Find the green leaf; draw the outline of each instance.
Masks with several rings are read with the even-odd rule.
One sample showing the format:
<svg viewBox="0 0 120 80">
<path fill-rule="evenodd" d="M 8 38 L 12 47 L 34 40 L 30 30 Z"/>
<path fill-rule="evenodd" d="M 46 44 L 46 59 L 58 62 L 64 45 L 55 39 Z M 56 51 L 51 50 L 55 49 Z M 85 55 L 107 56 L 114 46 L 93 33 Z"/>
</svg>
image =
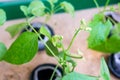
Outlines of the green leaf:
<svg viewBox="0 0 120 80">
<path fill-rule="evenodd" d="M 99 13 L 95 15 L 94 16 L 90 23 L 89 24 L 89 25 L 91 28 L 96 26 L 96 24 L 98 24 L 100 22 L 104 22 L 104 18 L 105 18 L 104 14 L 100 13 Z"/>
<path fill-rule="evenodd" d="M 63 36 L 59 35 L 55 35 L 53 36 L 52 36 L 51 40 L 54 46 L 58 48 L 62 48 L 63 42 L 62 44 Z"/>
<path fill-rule="evenodd" d="M 50 39 L 51 39 L 51 35 L 49 31 L 43 26 L 41 26 L 40 31 L 40 33 L 46 36 Z"/>
<path fill-rule="evenodd" d="M 113 29 L 112 30 L 112 34 L 120 34 L 120 23 L 116 23 Z"/>
<path fill-rule="evenodd" d="M 20 6 L 21 11 L 23 12 L 26 17 L 28 14 L 28 7 L 26 6 Z"/>
<path fill-rule="evenodd" d="M 0 43 L 0 61 L 1 61 L 7 50 L 6 46 L 1 42 Z"/>
<path fill-rule="evenodd" d="M 103 57 L 102 56 L 101 63 L 101 67 L 100 72 L 101 76 L 103 79 L 104 80 L 110 80 L 110 74 L 106 63 Z"/>
<path fill-rule="evenodd" d="M 3 57 L 3 61 L 4 60 L 8 62 L 14 64 L 18 64 L 16 65 L 26 63 L 30 61 L 35 55 L 38 49 L 38 37 L 35 33 L 31 32 L 25 32 L 21 34 L 12 44 L 6 53 L 7 54 Z"/>
<path fill-rule="evenodd" d="M 2 9 L 0 9 L 0 25 L 3 25 L 6 20 L 6 14 L 4 10 Z"/>
<path fill-rule="evenodd" d="M 75 13 L 73 5 L 71 3 L 64 1 L 60 4 L 61 6 L 65 11 L 73 16 L 74 16 L 74 11 Z"/>
<path fill-rule="evenodd" d="M 36 16 L 44 16 L 45 14 L 44 9 L 36 8 L 35 7 L 32 11 L 32 14 Z"/>
<path fill-rule="evenodd" d="M 47 47 L 45 47 L 46 52 L 49 56 L 53 56 L 53 54 L 51 52 L 50 50 L 52 50 L 53 53 L 57 56 L 59 52 L 58 52 L 58 49 L 53 44 L 50 40 L 45 43 L 48 45 L 49 49 Z M 51 49 L 49 50 L 49 49 Z"/>
<path fill-rule="evenodd" d="M 74 68 L 77 64 L 75 61 L 70 58 L 66 60 L 68 61 L 67 62 L 71 63 Z"/>
<path fill-rule="evenodd" d="M 119 52 L 120 50 L 120 45 L 117 44 L 120 44 L 120 35 L 118 34 L 113 34 L 106 42 L 105 46 L 109 52 L 114 53 Z"/>
<path fill-rule="evenodd" d="M 118 8 L 120 11 L 120 1 L 118 4 Z"/>
<path fill-rule="evenodd" d="M 102 23 L 102 22 L 97 23 L 93 28 L 92 26 L 92 31 L 91 31 L 89 36 L 88 39 L 88 47 L 95 50 L 106 52 L 108 52 L 108 50 L 106 48 L 105 44 L 107 40 L 109 34 L 112 27 L 112 23 L 108 20 L 106 23 Z"/>
<path fill-rule="evenodd" d="M 109 40 L 108 38 L 105 44 L 106 49 L 111 53 L 115 53 L 120 51 L 120 45 L 117 44 L 120 44 L 120 23 L 118 23 L 118 25 L 117 23 L 111 31 L 111 37 L 110 35 Z"/>
<path fill-rule="evenodd" d="M 75 67 L 77 65 L 75 61 L 70 57 L 66 55 L 66 59 L 67 62 L 72 64 L 72 67 Z M 65 51 L 61 51 L 58 56 L 59 58 L 63 58 L 64 56 L 64 54 L 66 54 Z"/>
<path fill-rule="evenodd" d="M 42 1 L 37 1 L 39 0 L 35 1 L 32 1 L 29 6 L 28 9 L 29 13 L 31 13 L 36 16 L 43 16 L 44 15 L 44 11 L 46 7 L 45 6 Z"/>
<path fill-rule="evenodd" d="M 21 23 L 15 24 L 10 26 L 6 28 L 6 31 L 10 33 L 11 37 L 13 37 L 18 33 L 24 28 L 27 27 L 27 23 L 23 22 Z"/>
<path fill-rule="evenodd" d="M 57 3 L 59 1 L 57 0 L 48 0 L 48 2 L 53 3 Z"/>
<path fill-rule="evenodd" d="M 99 78 L 90 76 L 83 74 L 81 74 L 76 72 L 72 72 L 68 74 L 61 79 L 64 80 L 99 80 L 97 79 Z"/>
</svg>

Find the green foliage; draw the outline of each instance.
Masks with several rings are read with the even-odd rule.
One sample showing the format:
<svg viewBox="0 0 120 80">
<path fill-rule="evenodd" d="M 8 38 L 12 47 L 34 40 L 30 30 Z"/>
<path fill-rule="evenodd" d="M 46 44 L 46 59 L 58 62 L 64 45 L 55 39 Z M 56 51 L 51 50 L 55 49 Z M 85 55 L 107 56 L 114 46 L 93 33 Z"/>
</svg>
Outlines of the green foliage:
<svg viewBox="0 0 120 80">
<path fill-rule="evenodd" d="M 4 60 L 12 64 L 22 64 L 30 61 L 35 55 L 38 49 L 38 37 L 35 33 L 29 32 L 25 32 L 19 36 L 12 44 L 4 56 L 3 59 Z"/>
<path fill-rule="evenodd" d="M 52 3 L 50 4 L 54 3 L 57 3 L 59 1 L 57 0 L 48 0 L 48 2 Z"/>
<path fill-rule="evenodd" d="M 99 51 L 108 52 L 110 51 L 106 49 L 106 47 L 105 43 L 106 43 L 108 39 L 107 39 L 109 34 L 112 27 L 112 25 L 110 21 L 108 19 L 108 21 L 104 23 L 100 22 L 100 21 L 96 23 L 97 22 L 93 23 L 91 24 L 93 24 L 92 28 L 92 32 L 91 30 L 89 37 L 88 38 L 88 47 L 92 49 L 98 50 Z"/>
<path fill-rule="evenodd" d="M 118 24 L 115 24 L 114 28 L 112 30 L 112 34 L 116 34 L 119 35 L 120 33 L 120 23 L 116 23 Z"/>
<path fill-rule="evenodd" d="M 90 31 L 90 34 L 88 38 L 88 47 L 95 50 L 107 53 L 115 53 L 120 51 L 120 45 L 119 47 L 120 41 L 119 43 L 120 39 L 119 35 L 120 33 L 120 22 L 115 22 L 114 19 L 113 19 L 110 17 L 105 15 L 105 12 L 110 11 L 114 11 L 115 13 L 118 9 L 119 12 L 120 8 L 118 7 L 119 8 L 115 8 L 112 6 L 109 8 L 108 9 L 106 8 L 110 0 L 107 0 L 104 8 L 102 9 L 104 10 L 99 10 L 99 12 L 98 13 L 94 15 L 93 19 L 90 21 L 89 25 L 92 29 L 92 31 Z M 96 0 L 94 0 L 95 3 L 98 8 L 99 8 L 99 6 Z M 118 5 L 119 7 L 119 4 Z"/>
<path fill-rule="evenodd" d="M 106 45 L 106 46 L 109 51 L 114 53 L 120 51 L 120 45 L 117 44 L 120 44 L 120 34 L 119 36 L 120 32 L 120 23 L 119 23 L 115 25 L 111 32 L 112 33 L 111 37 L 107 40 Z"/>
<path fill-rule="evenodd" d="M 101 65 L 100 74 L 103 80 L 110 80 L 110 74 L 106 63 L 103 57 L 101 59 Z"/>
<path fill-rule="evenodd" d="M 21 11 L 23 12 L 26 17 L 27 15 L 27 17 L 32 15 L 35 16 L 45 16 L 47 20 L 49 15 L 50 18 L 50 16 L 58 11 L 62 10 L 62 9 L 66 11 L 64 12 L 71 13 L 69 14 L 74 15 L 74 8 L 71 3 L 65 1 L 57 5 L 55 3 L 59 2 L 57 1 L 59 0 L 46 0 L 49 2 L 50 6 L 51 7 L 46 7 L 48 6 L 44 5 L 44 2 L 39 0 L 34 0 L 36 1 L 32 1 L 29 6 L 23 6 L 25 5 L 20 6 Z"/>
<path fill-rule="evenodd" d="M 6 20 L 6 14 L 4 10 L 2 9 L 0 9 L 0 26 L 3 25 Z"/>
<path fill-rule="evenodd" d="M 92 76 L 88 75 L 75 72 L 74 71 L 65 75 L 66 76 L 63 76 L 62 80 L 102 80 L 100 79 L 105 80 L 110 80 L 110 74 L 106 63 L 103 57 L 101 59 L 100 75 L 101 76 Z"/>
<path fill-rule="evenodd" d="M 20 7 L 21 11 L 23 12 L 25 16 L 30 16 L 28 15 L 33 14 L 35 16 L 43 16 L 45 13 L 44 14 L 45 6 L 42 1 L 35 0 L 37 1 L 32 1 L 28 7 L 23 5 L 21 6 Z"/>
<path fill-rule="evenodd" d="M 90 76 L 83 74 L 81 74 L 76 72 L 72 72 L 68 74 L 61 79 L 64 80 L 99 80 L 97 79 L 99 78 Z"/>
<path fill-rule="evenodd" d="M 95 14 L 92 20 L 90 21 L 89 26 L 92 27 L 96 26 L 99 22 L 105 23 L 104 22 L 105 17 L 103 13 L 97 13 L 99 14 Z"/>
<path fill-rule="evenodd" d="M 48 30 L 43 26 L 41 26 L 40 30 L 40 34 L 42 34 L 46 36 L 50 39 L 51 39 L 50 31 L 49 33 Z"/>
<path fill-rule="evenodd" d="M 58 2 L 58 0 L 48 0 L 48 3 L 49 1 L 51 7 L 50 8 L 45 5 L 44 6 L 44 2 L 39 0 L 34 0 L 36 1 L 32 1 L 28 6 L 23 6 L 25 5 L 20 6 L 21 11 L 23 12 L 27 19 L 26 18 L 26 22 L 15 24 L 8 27 L 7 27 L 6 31 L 9 32 L 12 37 L 13 37 L 24 28 L 26 28 L 28 24 L 33 30 L 32 26 L 30 26 L 31 21 L 37 16 L 44 16 L 49 14 L 50 15 L 51 15 L 56 12 L 62 9 L 65 9 L 65 11 L 71 14 L 73 13 L 74 9 L 71 4 L 67 2 L 63 2 L 61 3 L 57 6 L 54 4 Z M 36 36 L 35 39 L 32 38 L 33 36 L 32 32 L 31 39 L 29 33 L 27 33 L 29 32 L 25 33 L 21 35 L 16 39 L 8 50 L 5 56 L 4 55 L 4 60 L 13 64 L 20 64 L 25 63 L 29 61 L 30 61 L 35 53 L 35 48 L 32 52 L 28 54 L 29 51 L 25 51 L 28 50 L 30 48 L 34 47 L 32 46 L 30 47 L 27 46 L 31 46 L 27 44 L 26 43 L 27 43 L 32 41 L 32 39 L 36 47 Z M 60 40 L 55 42 L 52 41 L 56 38 L 54 37 L 52 38 L 50 34 L 45 28 L 46 27 L 41 27 L 40 31 L 40 34 L 44 34 L 43 35 L 48 37 L 50 40 L 46 43 L 44 44 L 48 46 L 47 48 L 46 46 L 46 51 L 49 55 L 54 56 L 53 53 L 55 53 L 55 55 L 58 55 L 59 51 L 58 52 L 59 48 L 62 48 L 62 44 Z M 28 58 L 29 59 L 24 58 L 25 55 L 29 56 L 27 55 L 31 54 L 30 55 Z M 23 57 L 20 57 L 20 56 L 19 52 L 20 53 L 24 55 L 21 55 Z M 34 32 L 38 35 L 39 33 L 36 33 L 36 31 Z M 16 55 L 12 55 L 13 52 Z M 25 43 L 26 44 L 23 44 L 24 41 Z M 41 38 L 40 36 L 37 37 Z M 25 48 L 27 47 L 28 47 L 29 48 Z M 28 38 L 27 36 L 28 34 Z M 24 46 L 22 45 L 26 45 Z M 73 9 L 70 9 L 71 8 Z M 23 38 L 24 37 L 26 38 Z M 20 60 L 21 59 L 21 62 Z"/>
<path fill-rule="evenodd" d="M 68 13 L 70 13 L 73 17 L 74 15 L 74 8 L 71 3 L 69 3 L 65 1 L 61 3 L 62 8 Z"/>
<path fill-rule="evenodd" d="M 21 11 L 23 12 L 26 17 L 29 13 L 28 12 L 28 7 L 26 6 L 20 6 Z"/>
<path fill-rule="evenodd" d="M 28 8 L 28 9 L 30 12 L 31 13 L 36 16 L 44 16 L 45 12 L 44 14 L 45 6 L 42 1 L 34 1 L 32 2 L 31 2 Z"/>
<path fill-rule="evenodd" d="M 1 61 L 3 57 L 6 53 L 7 49 L 5 45 L 1 42 L 0 43 L 0 61 Z"/>
<path fill-rule="evenodd" d="M 63 37 L 59 35 L 54 35 L 56 36 L 53 36 L 51 40 L 54 46 L 58 48 L 62 48 L 63 42 L 62 44 Z"/>
<path fill-rule="evenodd" d="M 7 27 L 6 30 L 6 31 L 10 33 L 11 37 L 14 37 L 19 31 L 20 33 L 22 29 L 23 30 L 26 26 L 27 28 L 27 23 L 23 22 L 21 23 L 15 24 Z"/>
<path fill-rule="evenodd" d="M 46 52 L 49 56 L 53 56 L 53 53 L 56 55 L 58 55 L 58 49 L 53 44 L 51 41 L 48 41 L 46 43 L 48 45 L 49 49 L 47 47 L 45 48 Z M 52 52 L 50 50 L 52 50 Z M 54 52 L 52 53 L 52 52 Z"/>
<path fill-rule="evenodd" d="M 83 26 L 76 30 L 76 31 L 68 47 L 69 48 L 65 48 L 63 42 L 63 37 L 59 35 L 51 36 L 50 34 L 43 25 L 38 33 L 31 24 L 31 22 L 35 17 L 44 16 L 47 18 L 46 16 L 50 16 L 56 12 L 60 10 L 65 10 L 65 12 L 70 13 L 73 17 L 74 15 L 74 8 L 71 3 L 64 1 L 56 6 L 56 2 L 57 4 L 58 0 L 46 0 L 49 2 L 50 6 L 50 8 L 45 6 L 43 2 L 39 0 L 35 0 L 31 2 L 29 6 L 24 6 L 24 5 L 20 7 L 21 11 L 23 12 L 26 17 L 26 22 L 24 23 L 15 24 L 11 26 L 10 26 L 6 29 L 11 35 L 13 37 L 24 28 L 28 25 L 34 32 L 25 32 L 20 35 L 12 44 L 8 50 L 6 48 L 4 44 L 2 43 L 0 43 L 0 60 L 3 60 L 12 64 L 20 65 L 28 62 L 34 57 L 37 51 L 38 47 L 38 37 L 44 43 L 46 52 L 49 56 L 52 56 L 56 58 L 56 59 L 63 69 L 63 78 L 58 78 L 61 80 L 99 80 L 101 77 L 106 80 L 110 80 L 109 76 L 109 72 L 106 66 L 106 64 L 103 58 L 102 57 L 101 64 L 101 73 L 100 77 L 96 76 L 91 76 L 74 72 L 74 68 L 76 67 L 76 62 L 72 59 L 80 59 L 83 57 L 80 55 L 71 54 L 70 49 L 76 37 L 80 30 L 84 30 L 87 31 L 91 29 L 85 25 L 86 26 Z M 99 47 L 107 41 L 106 37 L 108 36 L 112 26 L 111 22 L 108 19 L 107 23 L 104 17 L 104 14 L 98 14 L 94 17 L 93 22 L 90 23 L 90 27 L 94 30 L 90 32 L 91 34 L 89 38 L 88 39 L 90 48 L 94 48 L 99 50 L 98 47 Z M 43 41 L 41 36 L 39 35 L 41 34 L 48 37 L 49 39 L 46 43 Z M 83 20 L 82 25 L 84 25 L 84 21 Z M 111 37 L 111 40 L 114 39 L 114 35 L 112 39 Z M 103 49 L 104 51 L 104 48 L 107 46 L 104 46 Z M 116 31 L 115 29 L 113 33 Z M 109 42 L 111 42 L 110 40 Z M 50 79 L 52 80 L 52 78 Z M 100 30 L 102 31 L 99 31 Z M 96 44 L 93 44 L 94 43 Z"/>
<path fill-rule="evenodd" d="M 115 53 L 119 51 L 120 51 L 120 44 L 119 46 L 120 42 L 120 38 L 119 34 L 114 34 L 106 41 L 105 45 L 106 49 L 110 52 Z"/>
</svg>

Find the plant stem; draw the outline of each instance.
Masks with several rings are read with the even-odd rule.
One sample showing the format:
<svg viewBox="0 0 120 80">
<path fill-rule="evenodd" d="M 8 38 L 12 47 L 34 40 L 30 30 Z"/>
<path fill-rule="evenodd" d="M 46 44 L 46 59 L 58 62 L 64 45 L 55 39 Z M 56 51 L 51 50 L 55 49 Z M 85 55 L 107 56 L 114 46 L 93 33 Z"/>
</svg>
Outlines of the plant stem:
<svg viewBox="0 0 120 80">
<path fill-rule="evenodd" d="M 65 54 L 68 56 L 76 59 L 80 59 L 84 57 L 77 55 Z"/>
<path fill-rule="evenodd" d="M 63 75 L 66 75 L 66 70 L 65 72 L 66 65 L 64 65 L 66 64 L 62 65 L 63 69 Z"/>
<path fill-rule="evenodd" d="M 62 66 L 63 70 L 63 75 L 67 74 L 66 73 L 65 69 L 66 67 L 67 62 L 66 59 L 66 55 L 65 51 L 66 52 L 64 47 L 62 43 L 62 50 L 64 53 L 63 52 L 63 56 L 62 59 L 63 57 L 63 62 Z"/>
<path fill-rule="evenodd" d="M 56 59 L 59 61 L 59 59 L 54 53 L 43 40 L 41 36 L 39 34 L 33 27 L 27 19 L 28 26 L 29 25 L 38 36 L 43 43 L 45 45 L 55 58 Z"/>
<path fill-rule="evenodd" d="M 57 64 L 53 72 L 51 78 L 50 76 L 50 80 L 52 80 L 55 74 L 55 72 L 57 69 L 59 65 Z"/>
<path fill-rule="evenodd" d="M 51 9 L 50 14 L 52 15 L 54 12 L 54 4 L 50 2 Z"/>
<path fill-rule="evenodd" d="M 105 5 L 104 10 L 105 12 L 105 10 L 108 5 L 110 1 L 111 0 L 107 0 Z"/>
<path fill-rule="evenodd" d="M 54 9 L 56 10 L 54 11 L 55 13 L 61 10 L 63 8 L 59 7 L 61 8 Z"/>
<path fill-rule="evenodd" d="M 62 9 L 63 8 L 59 5 L 61 4 L 57 5 L 54 9 L 55 14 L 57 11 L 58 11 Z"/>
<path fill-rule="evenodd" d="M 70 49 L 76 37 L 80 30 L 80 27 L 75 33 L 67 49 L 67 51 Z"/>
<path fill-rule="evenodd" d="M 46 9 L 47 10 L 50 12 L 51 11 L 47 6 Z"/>
<path fill-rule="evenodd" d="M 97 1 L 95 0 L 93 0 L 97 8 L 99 8 L 99 5 Z"/>
<path fill-rule="evenodd" d="M 74 65 L 71 71 L 72 73 L 74 71 L 75 67 Z"/>
<path fill-rule="evenodd" d="M 71 47 L 77 35 L 81 29 L 79 28 L 75 33 L 67 49 L 63 51 L 65 52 L 63 56 L 63 60 L 66 62 L 62 62 L 65 64 L 62 65 L 63 69 L 63 75 L 67 74 L 66 73 L 65 68 L 66 70 L 66 63 L 67 63 L 66 59 L 66 55 L 72 57 L 78 58 L 78 57 L 70 55 L 69 53 L 68 55 L 66 51 L 70 51 L 69 50 Z M 80 57 L 79 56 L 79 58 L 80 58 Z"/>
<path fill-rule="evenodd" d="M 116 23 L 111 17 L 107 16 L 106 17 L 112 22 L 114 23 L 112 24 L 116 24 Z"/>
</svg>

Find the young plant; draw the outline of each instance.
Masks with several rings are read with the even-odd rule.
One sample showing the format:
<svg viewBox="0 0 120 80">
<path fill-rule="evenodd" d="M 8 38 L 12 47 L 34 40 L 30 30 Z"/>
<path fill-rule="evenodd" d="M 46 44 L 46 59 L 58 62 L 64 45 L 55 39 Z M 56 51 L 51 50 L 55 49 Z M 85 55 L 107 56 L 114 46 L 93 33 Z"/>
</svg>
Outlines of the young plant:
<svg viewBox="0 0 120 80">
<path fill-rule="evenodd" d="M 26 6 L 24 5 L 20 6 L 21 11 L 23 12 L 26 17 L 26 22 L 24 22 L 16 24 L 10 26 L 5 30 L 8 31 L 10 33 L 11 37 L 14 37 L 18 32 L 22 32 L 20 31 L 22 30 L 28 26 L 31 26 L 29 25 L 33 22 L 31 21 L 37 17 L 45 17 L 44 25 L 45 24 L 46 24 L 48 20 L 49 22 L 50 17 L 55 13 L 61 10 L 63 10 L 68 13 L 70 13 L 73 17 L 74 15 L 74 8 L 71 3 L 64 1 L 60 3 L 58 3 L 58 0 L 44 0 L 46 1 L 45 2 L 50 4 L 50 6 L 45 5 L 44 2 L 44 1 L 36 0 L 34 1 L 33 1 L 28 5 L 30 6 Z"/>
<path fill-rule="evenodd" d="M 90 34 L 88 38 L 88 47 L 94 50 L 99 51 L 106 53 L 111 54 L 108 59 L 108 64 L 109 68 L 114 75 L 119 78 L 120 78 L 120 73 L 119 69 L 120 70 L 119 66 L 120 61 L 119 56 L 120 58 L 119 54 L 120 50 L 120 16 L 119 12 L 120 8 L 120 4 L 119 3 L 117 8 L 115 8 L 112 6 L 109 8 L 107 8 L 107 6 L 110 0 L 107 0 L 106 5 L 105 3 L 104 9 L 103 7 L 101 11 L 99 7 L 99 6 L 96 0 L 94 0 L 95 3 L 99 10 L 100 11 L 96 14 L 95 14 L 93 18 L 88 25 L 88 26 L 92 28 L 92 31 L 91 29 Z"/>
<path fill-rule="evenodd" d="M 92 31 L 91 29 L 90 34 L 88 38 L 88 47 L 95 50 L 107 53 L 115 53 L 119 51 L 120 51 L 120 45 L 119 47 L 120 42 L 120 38 L 119 35 L 120 31 L 119 26 L 120 28 L 120 23 L 108 15 L 106 15 L 106 12 L 115 12 L 114 14 L 118 16 L 119 19 L 119 15 L 117 14 L 117 10 L 118 12 L 120 8 L 118 7 L 119 8 L 115 8 L 112 6 L 109 8 L 105 8 L 107 7 L 110 0 L 107 0 L 106 5 L 105 3 L 104 9 L 103 7 L 101 11 L 99 7 L 99 6 L 96 0 L 94 0 L 94 1 L 96 5 L 99 10 L 99 12 L 98 13 L 94 15 L 93 19 L 89 22 L 88 26 L 92 28 Z"/>
<path fill-rule="evenodd" d="M 37 0 L 33 1 L 32 1 L 29 6 L 20 6 L 20 8 L 23 12 L 26 17 L 26 21 L 21 23 L 15 24 L 11 26 L 7 27 L 6 31 L 8 31 L 13 38 L 18 32 L 21 32 L 25 27 L 26 29 L 27 31 L 20 34 L 20 36 L 15 40 L 7 51 L 6 54 L 3 59 L 8 62 L 14 64 L 22 64 L 28 62 L 34 57 L 38 50 L 38 38 L 46 45 L 43 40 L 41 36 L 39 36 L 43 33 L 40 30 L 36 31 L 31 24 L 33 19 L 35 19 L 37 17 L 44 17 L 46 18 L 45 23 L 47 22 L 49 18 L 48 19 L 48 15 L 50 17 L 56 12 L 60 10 L 65 10 L 65 12 L 70 13 L 72 15 L 74 15 L 74 10 L 73 6 L 69 3 L 65 1 L 62 2 L 58 4 L 55 4 L 59 1 L 57 0 L 46 0 L 50 5 L 50 7 L 46 7 L 48 6 L 44 5 L 44 2 Z M 29 26 L 33 31 L 34 32 L 30 32 L 26 27 Z M 41 29 L 43 29 L 44 28 L 44 24 L 43 24 Z M 52 35 L 47 35 L 47 37 L 49 37 Z M 14 54 L 14 55 L 11 54 L 15 53 Z M 31 43 L 33 44 L 30 44 Z M 22 54 L 19 54 L 20 53 Z"/>
<path fill-rule="evenodd" d="M 49 55 L 55 57 L 58 62 L 58 64 L 55 69 L 50 79 L 51 80 L 52 80 L 54 74 L 56 70 L 59 65 L 62 67 L 63 71 L 63 77 L 61 77 L 59 78 L 58 76 L 58 80 L 102 80 L 100 79 L 105 80 L 110 80 L 110 76 L 109 71 L 105 62 L 104 58 L 101 59 L 101 64 L 100 75 L 98 76 L 92 76 L 78 73 L 74 71 L 75 66 L 76 68 L 76 62 L 72 59 L 82 59 L 82 56 L 80 54 L 81 54 L 80 50 L 78 53 L 80 53 L 77 55 L 71 53 L 70 50 L 71 47 L 75 39 L 79 32 L 79 31 L 84 30 L 86 31 L 87 29 L 87 31 L 91 29 L 88 27 L 83 26 L 81 27 L 75 31 L 74 35 L 68 47 L 66 48 L 65 49 L 63 42 L 62 44 L 63 37 L 59 35 L 56 35 L 52 37 L 49 37 L 49 41 L 47 41 L 46 46 L 47 44 L 45 51 L 46 49 L 46 53 Z M 43 32 L 44 30 L 44 33 L 43 34 L 47 36 L 49 34 L 46 34 L 45 29 L 42 29 L 41 32 Z M 85 25 L 83 20 L 82 22 L 81 20 L 81 25 Z"/>
<path fill-rule="evenodd" d="M 89 30 L 90 28 L 83 26 L 79 28 L 76 30 L 74 35 L 68 47 L 66 48 L 65 49 L 63 42 L 62 44 L 63 37 L 59 35 L 57 35 L 51 36 L 47 30 L 45 29 L 44 25 L 42 26 L 38 32 L 34 29 L 32 25 L 30 24 L 32 20 L 36 17 L 46 15 L 50 14 L 49 15 L 51 16 L 54 12 L 60 9 L 63 9 L 72 14 L 73 14 L 74 9 L 71 5 L 70 3 L 65 2 L 59 3 L 61 4 L 57 7 L 53 6 L 55 5 L 53 4 L 57 2 L 57 0 L 48 0 L 51 6 L 51 8 L 50 12 L 48 8 L 44 6 L 43 2 L 39 1 L 33 1 L 28 7 L 26 6 L 21 6 L 21 10 L 23 11 L 25 16 L 26 16 L 26 22 L 20 23 L 21 24 L 16 24 L 7 28 L 7 31 L 10 32 L 11 35 L 14 36 L 24 28 L 25 28 L 26 25 L 28 25 L 32 28 L 34 32 L 27 31 L 22 33 L 12 44 L 8 50 L 6 49 L 5 45 L 1 43 L 0 46 L 0 58 L 1 62 L 3 60 L 12 64 L 14 64 L 18 65 L 23 64 L 28 62 L 33 58 L 37 51 L 38 47 L 38 42 L 37 44 L 38 38 L 44 43 L 44 44 L 46 48 L 45 49 L 47 54 L 54 57 L 58 62 L 58 64 L 55 69 L 50 79 L 51 80 L 52 80 L 54 73 L 58 66 L 61 66 L 63 70 L 63 77 L 58 77 L 57 80 L 102 80 L 100 79 L 106 80 L 110 80 L 110 77 L 108 69 L 105 62 L 104 58 L 101 59 L 101 72 L 99 76 L 91 76 L 74 72 L 74 68 L 76 67 L 76 63 L 73 59 L 73 58 L 77 59 L 81 59 L 82 57 L 80 54 L 76 55 L 72 54 L 70 51 L 70 49 L 76 37 L 79 32 L 79 31 L 84 30 Z M 50 39 L 45 43 L 43 40 L 40 35 L 41 34 L 48 37 Z M 84 25 L 84 21 L 82 21 L 81 24 Z M 53 10 L 56 9 L 58 9 L 57 10 Z M 45 18 L 48 19 L 48 18 L 49 17 Z M 4 16 L 4 18 L 3 21 L 5 18 Z M 1 21 L 2 23 L 2 20 Z"/>
<path fill-rule="evenodd" d="M 110 76 L 108 68 L 103 57 L 101 58 L 101 62 L 100 75 L 98 76 L 94 76 L 83 74 L 78 73 L 73 71 L 73 72 L 66 74 L 68 75 L 62 76 L 64 77 L 60 80 L 110 80 Z"/>
</svg>

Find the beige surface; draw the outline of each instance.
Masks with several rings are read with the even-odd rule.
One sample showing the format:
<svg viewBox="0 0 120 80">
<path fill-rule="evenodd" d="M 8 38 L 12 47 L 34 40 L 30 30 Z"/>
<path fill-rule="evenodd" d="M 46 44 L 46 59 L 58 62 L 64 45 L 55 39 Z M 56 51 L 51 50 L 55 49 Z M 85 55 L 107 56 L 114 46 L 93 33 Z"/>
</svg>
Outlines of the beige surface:
<svg viewBox="0 0 120 80">
<path fill-rule="evenodd" d="M 79 27 L 79 21 L 83 18 L 87 20 L 90 20 L 92 18 L 93 14 L 97 13 L 97 10 L 95 9 L 90 9 L 88 10 L 78 11 L 74 14 L 76 15 L 73 19 L 70 15 L 66 14 L 58 14 L 54 15 L 50 21 L 47 23 L 54 29 L 56 34 L 60 34 L 64 36 L 64 41 L 66 48 L 70 42 L 71 39 L 73 35 L 75 29 Z M 37 65 L 45 63 L 57 63 L 54 58 L 50 57 L 47 56 L 43 50 L 42 52 L 38 52 L 37 54 L 32 61 L 26 64 L 20 65 L 12 65 L 8 63 L 4 62 L 0 62 L 0 80 L 29 80 L 29 77 L 31 72 Z M 78 72 L 87 74 L 92 75 L 97 75 L 99 74 L 100 64 L 100 58 L 104 55 L 100 52 L 94 51 L 87 48 L 87 42 L 86 40 L 88 36 L 88 32 L 81 31 L 74 43 L 71 50 L 73 53 L 77 52 L 77 49 L 80 49 L 84 54 L 85 60 L 76 60 L 78 65 L 77 66 L 75 70 Z M 18 23 L 24 21 L 23 19 L 18 19 L 20 20 L 15 20 L 6 22 L 4 25 L 5 26 L 0 27 L 0 41 L 4 42 L 7 46 L 8 48 L 12 42 L 15 38 L 13 39 L 12 40 L 10 36 L 6 31 L 5 33 L 5 28 L 10 25 L 16 23 Z M 111 75 L 111 80 L 120 80 L 120 79 L 114 78 L 115 77 Z M 34 21 L 43 21 L 43 19 L 37 19 Z"/>
</svg>

